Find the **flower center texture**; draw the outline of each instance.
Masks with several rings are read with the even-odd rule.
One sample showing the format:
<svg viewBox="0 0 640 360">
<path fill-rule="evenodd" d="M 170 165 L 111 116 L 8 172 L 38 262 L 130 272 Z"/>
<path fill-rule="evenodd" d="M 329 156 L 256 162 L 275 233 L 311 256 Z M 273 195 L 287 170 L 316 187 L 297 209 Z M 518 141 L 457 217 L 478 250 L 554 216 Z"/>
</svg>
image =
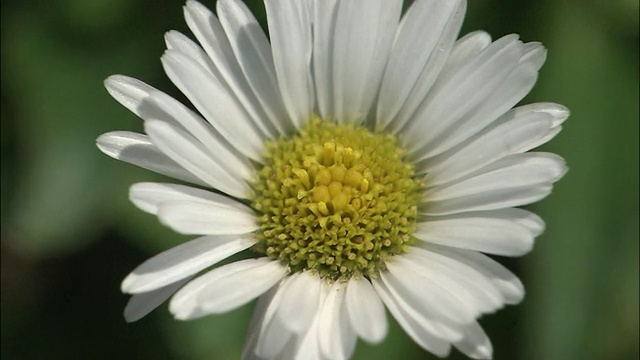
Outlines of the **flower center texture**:
<svg viewBox="0 0 640 360">
<path fill-rule="evenodd" d="M 314 118 L 295 136 L 267 142 L 263 164 L 258 170 L 258 178 L 254 184 L 255 196 L 252 205 L 259 213 L 260 228 L 255 249 L 274 259 L 279 259 L 288 265 L 292 271 L 313 270 L 321 277 L 332 280 L 345 279 L 355 276 L 375 277 L 389 257 L 407 251 L 414 231 L 421 184 L 414 176 L 413 166 L 404 161 L 404 152 L 393 135 L 382 133 L 373 133 L 364 127 L 352 124 L 342 125 Z"/>
</svg>

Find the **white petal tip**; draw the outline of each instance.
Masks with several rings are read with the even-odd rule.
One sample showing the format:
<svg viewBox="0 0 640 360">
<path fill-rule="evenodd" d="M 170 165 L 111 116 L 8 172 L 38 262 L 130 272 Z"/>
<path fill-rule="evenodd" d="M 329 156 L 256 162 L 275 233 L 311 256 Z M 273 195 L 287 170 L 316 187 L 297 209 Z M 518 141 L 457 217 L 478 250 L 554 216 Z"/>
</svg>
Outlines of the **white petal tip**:
<svg viewBox="0 0 640 360">
<path fill-rule="evenodd" d="M 107 155 L 112 156 L 109 154 L 113 152 L 109 150 L 108 142 L 108 134 L 110 133 L 105 133 L 96 138 L 96 145 L 100 151 L 101 151 Z"/>
<path fill-rule="evenodd" d="M 124 310 L 123 315 L 124 318 L 127 323 L 131 323 L 139 321 L 155 309 L 142 309 L 138 308 L 133 304 L 131 299 Z"/>
<path fill-rule="evenodd" d="M 133 294 L 138 292 L 136 288 L 136 278 L 134 274 L 130 274 L 122 281 L 120 289 L 122 293 L 129 294 Z"/>
<path fill-rule="evenodd" d="M 484 344 L 476 347 L 473 351 L 469 353 L 465 353 L 465 356 L 466 355 L 473 359 L 482 360 L 491 360 L 493 357 L 493 350 L 491 344 Z"/>
<path fill-rule="evenodd" d="M 134 295 L 156 290 L 160 287 L 148 281 L 144 280 L 141 281 L 140 277 L 136 273 L 131 273 L 121 282 L 121 291 L 122 293 Z"/>
<path fill-rule="evenodd" d="M 113 74 L 115 75 L 111 75 L 105 79 L 103 83 L 106 88 L 108 89 L 115 86 L 119 83 L 125 82 L 128 77 L 124 76 L 125 75 Z"/>
<path fill-rule="evenodd" d="M 115 131 L 102 134 L 96 139 L 96 145 L 101 152 L 108 156 L 113 158 L 118 159 L 120 153 L 122 148 L 121 146 L 118 146 L 118 139 L 120 136 L 119 132 Z"/>
<path fill-rule="evenodd" d="M 188 313 L 172 312 L 174 319 L 181 321 L 187 321 L 192 319 L 189 315 Z"/>
<path fill-rule="evenodd" d="M 383 331 L 371 335 L 366 339 L 362 339 L 365 341 L 370 344 L 375 345 L 382 343 L 382 341 L 386 338 L 388 331 L 386 327 Z"/>
<path fill-rule="evenodd" d="M 184 308 L 175 302 L 174 301 L 170 301 L 169 306 L 169 312 L 173 315 L 174 319 L 181 321 L 185 321 L 190 320 L 197 318 L 197 316 L 194 316 L 194 311 L 187 309 Z"/>
<path fill-rule="evenodd" d="M 127 310 L 125 308 L 125 311 L 123 315 L 124 318 L 127 323 L 132 323 L 137 321 L 141 319 L 141 317 L 134 316 L 127 314 Z"/>
</svg>

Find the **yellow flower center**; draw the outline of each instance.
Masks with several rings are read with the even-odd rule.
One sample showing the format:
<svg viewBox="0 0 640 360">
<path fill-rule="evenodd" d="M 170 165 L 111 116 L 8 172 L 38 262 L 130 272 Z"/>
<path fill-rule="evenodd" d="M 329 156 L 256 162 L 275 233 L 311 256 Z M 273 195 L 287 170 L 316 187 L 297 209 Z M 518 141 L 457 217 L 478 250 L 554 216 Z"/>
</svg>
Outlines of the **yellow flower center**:
<svg viewBox="0 0 640 360">
<path fill-rule="evenodd" d="M 354 275 L 374 277 L 389 257 L 407 251 L 414 231 L 421 185 L 414 177 L 413 166 L 404 161 L 404 153 L 393 135 L 373 133 L 361 126 L 351 124 L 341 125 L 313 118 L 299 134 L 287 139 L 267 142 L 262 166 L 258 171 L 258 178 L 254 184 L 255 196 L 251 205 L 260 212 L 259 220 L 261 227 L 255 249 L 287 264 L 293 272 L 309 269 L 328 279 L 347 279 Z"/>
</svg>

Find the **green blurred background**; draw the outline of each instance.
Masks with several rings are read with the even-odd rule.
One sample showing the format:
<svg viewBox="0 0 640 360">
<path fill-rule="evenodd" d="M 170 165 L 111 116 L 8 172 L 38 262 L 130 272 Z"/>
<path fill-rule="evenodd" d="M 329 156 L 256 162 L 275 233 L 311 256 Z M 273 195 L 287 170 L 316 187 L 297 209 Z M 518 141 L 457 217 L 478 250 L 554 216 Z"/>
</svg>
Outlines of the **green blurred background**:
<svg viewBox="0 0 640 360">
<path fill-rule="evenodd" d="M 190 322 L 174 321 L 164 306 L 137 323 L 125 324 L 121 314 L 127 299 L 119 290 L 120 280 L 141 261 L 186 239 L 161 226 L 156 219 L 137 210 L 127 199 L 128 188 L 133 182 L 163 180 L 159 176 L 103 156 L 94 145 L 96 136 L 111 129 L 142 131 L 141 121 L 110 98 L 101 81 L 114 72 L 134 76 L 183 99 L 162 73 L 159 57 L 164 49 L 163 32 L 173 29 L 189 34 L 182 18 L 182 1 L 72 0 L 3 0 L 1 6 L 1 150 L 1 359 L 238 359 L 252 308 L 248 305 L 231 313 Z M 587 359 L 638 359 L 638 200 L 638 0 L 470 0 L 463 32 L 487 29 L 495 38 L 514 31 L 525 41 L 542 41 L 550 51 L 536 88 L 524 102 L 553 101 L 567 105 L 573 112 L 562 133 L 544 149 L 564 155 L 571 169 L 547 200 L 532 207 L 547 221 L 547 231 L 539 238 L 534 251 L 523 259 L 503 259 L 505 264 L 522 277 L 528 292 L 525 302 L 481 319 L 494 344 L 496 359 L 558 360 Z M 359 344 L 355 359 L 431 359 L 393 323 L 387 340 L 378 346 Z M 264 10 L 260 1 L 248 2 L 264 25 Z M 455 351 L 450 359 L 464 358 Z M 204 2 L 211 8 L 214 0 Z"/>
</svg>

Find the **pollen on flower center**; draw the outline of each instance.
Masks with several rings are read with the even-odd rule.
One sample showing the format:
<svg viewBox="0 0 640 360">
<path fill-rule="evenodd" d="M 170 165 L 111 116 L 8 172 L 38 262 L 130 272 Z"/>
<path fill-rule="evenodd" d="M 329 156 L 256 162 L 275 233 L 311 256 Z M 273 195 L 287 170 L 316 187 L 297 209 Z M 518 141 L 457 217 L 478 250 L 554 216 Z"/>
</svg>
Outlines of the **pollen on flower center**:
<svg viewBox="0 0 640 360">
<path fill-rule="evenodd" d="M 403 161 L 404 152 L 398 145 L 394 136 L 387 134 L 375 134 L 363 127 L 351 124 L 341 125 L 317 119 L 311 119 L 301 132 L 290 138 L 267 142 L 263 165 L 253 186 L 256 193 L 252 206 L 261 213 L 259 219 L 261 227 L 258 235 L 259 241 L 255 249 L 287 263 L 292 271 L 313 270 L 322 277 L 335 280 L 349 278 L 354 275 L 373 277 L 389 257 L 407 251 L 414 231 L 421 182 L 415 179 L 412 165 Z"/>
</svg>

